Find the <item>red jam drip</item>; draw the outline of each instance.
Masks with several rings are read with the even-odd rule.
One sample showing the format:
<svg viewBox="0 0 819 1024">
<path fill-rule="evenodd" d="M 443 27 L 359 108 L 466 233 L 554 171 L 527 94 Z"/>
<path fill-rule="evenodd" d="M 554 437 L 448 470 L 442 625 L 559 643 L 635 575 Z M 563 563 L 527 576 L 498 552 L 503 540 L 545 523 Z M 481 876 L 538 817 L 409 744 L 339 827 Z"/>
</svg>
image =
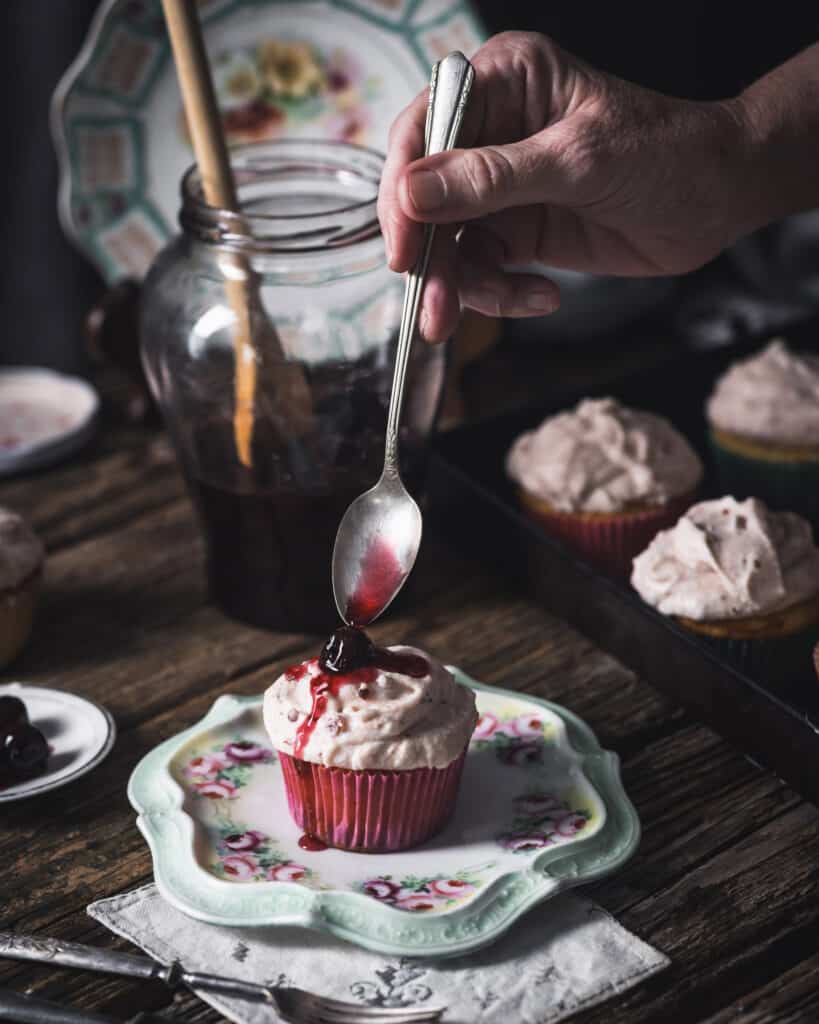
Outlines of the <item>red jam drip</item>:
<svg viewBox="0 0 819 1024">
<path fill-rule="evenodd" d="M 322 671 L 312 677 L 309 683 L 312 701 L 310 711 L 297 728 L 293 754 L 295 758 L 302 759 L 304 750 L 319 721 L 326 710 L 329 695 L 337 696 L 342 686 L 349 684 L 357 685 L 374 682 L 376 673 L 375 668 L 364 668 L 345 674 L 333 674 Z M 295 666 L 287 671 L 287 676 L 292 680 L 298 681 L 308 675 L 310 666 L 319 667 L 317 661 L 313 661 Z"/>
<path fill-rule="evenodd" d="M 362 560 L 360 573 L 356 587 L 347 604 L 345 618 L 354 625 L 361 626 L 368 624 L 382 611 L 398 590 L 405 574 L 393 550 L 383 540 L 377 539 L 369 546 Z"/>
<path fill-rule="evenodd" d="M 320 852 L 328 849 L 327 844 L 316 836 L 306 833 L 299 838 L 298 842 L 298 846 L 303 850 L 310 852 Z"/>
</svg>

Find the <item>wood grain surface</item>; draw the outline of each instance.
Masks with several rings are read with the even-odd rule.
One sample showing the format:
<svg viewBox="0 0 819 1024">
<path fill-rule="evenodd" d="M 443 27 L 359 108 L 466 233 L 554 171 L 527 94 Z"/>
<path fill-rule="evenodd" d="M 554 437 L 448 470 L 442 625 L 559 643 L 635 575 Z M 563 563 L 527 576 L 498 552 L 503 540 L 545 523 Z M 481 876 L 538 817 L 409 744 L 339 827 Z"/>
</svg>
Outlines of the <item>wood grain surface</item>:
<svg viewBox="0 0 819 1024">
<path fill-rule="evenodd" d="M 372 630 L 380 642 L 414 642 L 490 684 L 525 690 L 568 705 L 590 724 L 603 744 L 621 754 L 625 784 L 639 812 L 645 834 L 639 852 L 623 871 L 587 891 L 629 928 L 671 956 L 671 966 L 646 983 L 572 1019 L 578 1024 L 715 1024 L 819 1021 L 819 817 L 815 809 L 582 637 L 479 565 L 448 549 L 432 529 L 425 542 L 410 600 Z M 120 736 L 109 759 L 92 774 L 54 793 L 4 806 L 0 817 L 2 927 L 127 948 L 84 914 L 87 903 L 150 881 L 150 859 L 125 796 L 126 781 L 137 760 L 157 743 L 199 719 L 220 692 L 258 694 L 284 666 L 316 651 L 317 638 L 301 634 L 273 634 L 232 623 L 206 602 L 198 529 L 164 435 L 111 427 L 78 461 L 41 474 L 1 484 L 0 501 L 28 515 L 48 546 L 46 583 L 36 629 L 26 653 L 2 677 L 67 689 L 106 704 L 116 718 Z M 187 993 L 173 999 L 161 986 L 15 964 L 2 964 L 0 984 L 127 1019 L 140 1009 L 162 1009 L 179 1020 L 213 1022 L 220 1017 Z"/>
</svg>

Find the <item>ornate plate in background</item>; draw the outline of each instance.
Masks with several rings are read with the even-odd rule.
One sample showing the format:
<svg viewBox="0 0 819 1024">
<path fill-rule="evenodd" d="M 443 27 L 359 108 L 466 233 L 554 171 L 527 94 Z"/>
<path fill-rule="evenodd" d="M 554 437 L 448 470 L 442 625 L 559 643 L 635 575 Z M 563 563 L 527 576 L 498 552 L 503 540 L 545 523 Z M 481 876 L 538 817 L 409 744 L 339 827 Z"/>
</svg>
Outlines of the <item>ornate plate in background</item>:
<svg viewBox="0 0 819 1024">
<path fill-rule="evenodd" d="M 475 690 L 481 716 L 468 753 L 456 814 L 443 833 L 415 850 L 379 855 L 330 850 L 311 852 L 299 848 L 300 832 L 289 816 L 279 765 L 265 735 L 261 719 L 261 698 L 221 697 L 198 724 L 160 745 L 140 762 L 129 783 L 129 799 L 139 815 L 138 823 L 151 848 L 156 882 L 164 898 L 189 915 L 215 924 L 244 927 L 294 924 L 330 933 L 371 949 L 398 955 L 450 956 L 483 946 L 498 938 L 524 911 L 562 890 L 597 878 L 621 866 L 636 849 L 640 831 L 636 812 L 621 787 L 616 754 L 602 750 L 587 725 L 565 709 L 537 698 L 483 686 L 452 668 L 458 679 Z"/>
<path fill-rule="evenodd" d="M 431 64 L 453 48 L 473 54 L 485 35 L 466 0 L 200 0 L 201 17 L 228 141 L 234 143 L 300 136 L 347 140 L 384 150 L 392 118 L 427 84 Z M 193 162 L 159 0 L 107 0 L 96 15 L 83 49 L 60 82 L 52 101 L 52 132 L 60 164 L 59 213 L 65 230 L 111 284 L 122 277 L 142 278 L 155 253 L 175 230 L 181 173 Z"/>
</svg>

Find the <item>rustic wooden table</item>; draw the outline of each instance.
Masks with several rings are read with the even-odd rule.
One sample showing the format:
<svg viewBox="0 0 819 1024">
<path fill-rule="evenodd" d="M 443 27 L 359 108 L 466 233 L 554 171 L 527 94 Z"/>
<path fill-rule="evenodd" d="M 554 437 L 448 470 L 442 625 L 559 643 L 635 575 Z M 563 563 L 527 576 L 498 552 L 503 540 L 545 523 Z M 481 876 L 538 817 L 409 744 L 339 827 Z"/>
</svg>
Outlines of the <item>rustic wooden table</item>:
<svg viewBox="0 0 819 1024">
<path fill-rule="evenodd" d="M 572 1019 L 578 1024 L 786 1022 L 819 1021 L 819 816 L 817 810 L 559 620 L 551 617 L 509 583 L 488 575 L 481 565 L 449 550 L 433 533 L 424 544 L 412 610 L 386 619 L 372 632 L 382 642 L 415 642 L 490 684 L 522 689 L 562 703 L 579 713 L 622 759 L 624 781 L 641 817 L 645 834 L 639 852 L 624 870 L 589 893 L 630 928 L 671 956 L 672 966 L 646 983 Z M 125 796 L 126 780 L 139 758 L 156 744 L 200 718 L 220 692 L 257 694 L 287 665 L 315 651 L 317 638 L 304 635 L 274 635 L 230 622 L 207 603 L 202 580 L 202 547 L 188 501 L 164 435 L 128 428 L 109 429 L 79 461 L 0 486 L 0 501 L 28 515 L 48 546 L 47 576 L 40 618 L 28 649 L 5 677 L 62 688 L 102 701 L 116 717 L 120 735 L 111 756 L 96 772 L 50 795 L 3 806 L 0 821 L 2 927 L 121 948 L 126 946 L 84 915 L 87 903 L 150 881 L 150 857 Z M 161 986 L 15 964 L 2 964 L 0 985 L 124 1018 L 171 1005 L 175 1020 L 212 1022 L 220 1018 L 189 994 L 172 1001 Z"/>
</svg>

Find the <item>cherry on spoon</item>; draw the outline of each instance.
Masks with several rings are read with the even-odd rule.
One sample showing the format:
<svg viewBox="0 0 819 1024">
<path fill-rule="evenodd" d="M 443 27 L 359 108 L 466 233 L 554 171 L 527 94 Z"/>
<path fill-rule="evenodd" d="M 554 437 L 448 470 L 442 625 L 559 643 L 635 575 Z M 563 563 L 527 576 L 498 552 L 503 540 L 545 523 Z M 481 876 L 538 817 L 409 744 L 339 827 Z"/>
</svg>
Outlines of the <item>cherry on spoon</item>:
<svg viewBox="0 0 819 1024">
<path fill-rule="evenodd" d="M 361 627 L 375 620 L 392 601 L 405 582 L 414 565 L 421 542 L 422 520 L 420 509 L 401 481 L 398 454 L 398 432 L 408 359 L 434 235 L 434 225 L 426 225 L 421 253 L 413 269 L 408 275 L 396 356 L 386 434 L 384 467 L 379 483 L 353 501 L 343 517 L 336 536 L 332 562 L 332 585 L 337 608 L 344 622 Z M 474 74 L 473 67 L 462 53 L 454 51 L 433 66 L 431 77 L 425 136 L 425 156 L 452 149 L 455 145 Z"/>
</svg>

